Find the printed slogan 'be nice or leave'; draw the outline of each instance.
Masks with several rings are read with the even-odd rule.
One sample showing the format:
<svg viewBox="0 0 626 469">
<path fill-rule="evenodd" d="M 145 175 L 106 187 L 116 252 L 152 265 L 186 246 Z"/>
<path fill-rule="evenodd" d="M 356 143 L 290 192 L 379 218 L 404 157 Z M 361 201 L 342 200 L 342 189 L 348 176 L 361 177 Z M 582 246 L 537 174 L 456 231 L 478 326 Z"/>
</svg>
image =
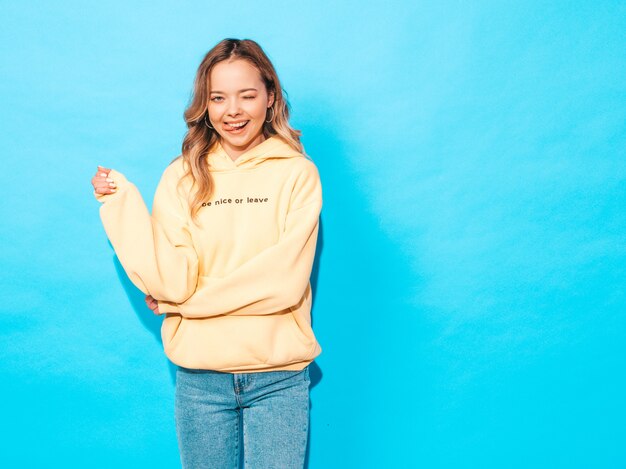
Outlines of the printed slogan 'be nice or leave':
<svg viewBox="0 0 626 469">
<path fill-rule="evenodd" d="M 265 203 L 269 201 L 268 197 L 261 198 L 257 197 L 246 197 L 244 198 L 219 198 L 215 200 L 201 203 L 203 207 L 215 206 L 227 204 L 240 204 L 261 203 Z"/>
</svg>

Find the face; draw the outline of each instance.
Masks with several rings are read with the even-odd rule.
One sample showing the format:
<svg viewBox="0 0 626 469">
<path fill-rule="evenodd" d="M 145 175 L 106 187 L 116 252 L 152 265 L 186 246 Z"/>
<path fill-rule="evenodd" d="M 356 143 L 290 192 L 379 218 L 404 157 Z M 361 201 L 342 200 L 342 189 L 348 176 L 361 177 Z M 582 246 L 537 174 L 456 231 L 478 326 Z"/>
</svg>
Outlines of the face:
<svg viewBox="0 0 626 469">
<path fill-rule="evenodd" d="M 221 145 L 233 160 L 248 150 L 265 140 L 262 130 L 267 115 L 268 109 L 274 102 L 274 95 L 268 92 L 258 70 L 246 60 L 237 59 L 233 61 L 221 61 L 213 67 L 210 74 L 210 90 L 208 110 L 211 125 L 219 135 Z"/>
</svg>

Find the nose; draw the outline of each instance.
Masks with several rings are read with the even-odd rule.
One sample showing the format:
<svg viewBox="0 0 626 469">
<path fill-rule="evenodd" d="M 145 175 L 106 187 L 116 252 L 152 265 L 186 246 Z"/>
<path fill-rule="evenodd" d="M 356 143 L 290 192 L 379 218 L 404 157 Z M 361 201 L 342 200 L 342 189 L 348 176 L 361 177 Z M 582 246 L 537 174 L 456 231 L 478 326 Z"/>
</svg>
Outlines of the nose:
<svg viewBox="0 0 626 469">
<path fill-rule="evenodd" d="M 239 114 L 240 112 L 240 104 L 239 99 L 235 98 L 236 99 L 231 99 L 228 101 L 227 114 L 230 116 L 235 116 Z"/>
</svg>

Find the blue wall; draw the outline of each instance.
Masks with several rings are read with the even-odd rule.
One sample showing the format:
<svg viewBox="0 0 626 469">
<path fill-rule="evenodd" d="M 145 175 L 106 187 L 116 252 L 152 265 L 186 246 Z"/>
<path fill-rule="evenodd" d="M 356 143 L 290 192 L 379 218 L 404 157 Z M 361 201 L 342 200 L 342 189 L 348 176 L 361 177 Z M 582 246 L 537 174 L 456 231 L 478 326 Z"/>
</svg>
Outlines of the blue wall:
<svg viewBox="0 0 626 469">
<path fill-rule="evenodd" d="M 205 52 L 223 37 L 254 38 L 265 48 L 279 71 L 293 108 L 293 124 L 304 132 L 305 147 L 320 169 L 325 193 L 319 254 L 315 270 L 314 328 L 324 349 L 313 370 L 310 467 L 549 468 L 626 468 L 626 378 L 626 6 L 619 2 L 372 2 L 99 2 L 4 2 L 0 4 L 2 164 L 4 171 L 1 213 L 0 411 L 3 417 L 0 460 L 2 467 L 179 467 L 173 412 L 173 369 L 161 351 L 158 318 L 153 317 L 117 262 L 101 226 L 89 183 L 97 163 L 118 169 L 136 183 L 149 204 L 161 172 L 178 152 L 185 129 L 182 117 L 196 69 Z"/>
</svg>

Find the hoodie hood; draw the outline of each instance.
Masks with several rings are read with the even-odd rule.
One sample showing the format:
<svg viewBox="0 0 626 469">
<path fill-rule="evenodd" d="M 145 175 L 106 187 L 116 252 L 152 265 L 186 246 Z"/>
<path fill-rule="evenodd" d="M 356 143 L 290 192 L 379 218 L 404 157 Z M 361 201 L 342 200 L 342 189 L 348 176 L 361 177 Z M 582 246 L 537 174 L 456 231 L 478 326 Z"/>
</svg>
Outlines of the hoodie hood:
<svg viewBox="0 0 626 469">
<path fill-rule="evenodd" d="M 226 171 L 253 168 L 261 164 L 267 159 L 304 157 L 303 154 L 295 150 L 280 138 L 272 136 L 239 156 L 234 162 L 224 149 L 219 141 L 215 144 L 214 148 L 210 153 L 208 159 L 209 166 L 211 171 Z"/>
</svg>

